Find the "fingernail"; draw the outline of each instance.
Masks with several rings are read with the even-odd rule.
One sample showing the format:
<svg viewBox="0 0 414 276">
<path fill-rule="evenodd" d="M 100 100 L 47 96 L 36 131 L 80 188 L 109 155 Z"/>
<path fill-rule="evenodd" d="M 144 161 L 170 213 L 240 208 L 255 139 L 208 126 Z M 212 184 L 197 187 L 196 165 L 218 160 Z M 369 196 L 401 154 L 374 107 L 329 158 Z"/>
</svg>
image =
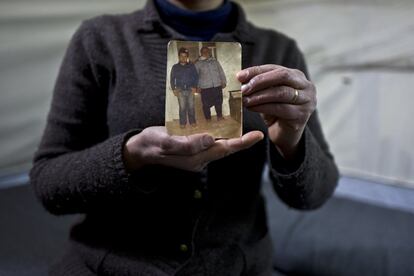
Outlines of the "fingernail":
<svg viewBox="0 0 414 276">
<path fill-rule="evenodd" d="M 204 148 L 208 148 L 214 144 L 214 140 L 212 136 L 204 136 L 202 140 L 202 145 Z"/>
<path fill-rule="evenodd" d="M 242 93 L 246 93 L 250 91 L 251 86 L 248 82 L 247 84 L 243 84 L 241 87 L 241 89 Z"/>
</svg>

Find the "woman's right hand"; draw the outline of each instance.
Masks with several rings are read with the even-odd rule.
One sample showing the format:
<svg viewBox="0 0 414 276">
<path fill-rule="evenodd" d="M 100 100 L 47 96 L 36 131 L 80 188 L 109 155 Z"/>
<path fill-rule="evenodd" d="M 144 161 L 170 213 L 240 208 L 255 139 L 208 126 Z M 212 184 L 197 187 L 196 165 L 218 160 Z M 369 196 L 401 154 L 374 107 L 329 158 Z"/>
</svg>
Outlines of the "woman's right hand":
<svg viewBox="0 0 414 276">
<path fill-rule="evenodd" d="M 223 139 L 215 141 L 213 137 L 208 134 L 197 134 L 186 136 L 172 136 L 168 134 L 165 127 L 149 127 L 145 129 L 140 133 L 130 137 L 124 146 L 123 152 L 124 162 L 127 170 L 132 171 L 136 170 L 145 165 L 158 164 L 194 172 L 199 172 L 212 161 L 217 160 L 244 149 L 246 149 L 263 139 L 264 135 L 259 131 L 253 131 L 246 134 L 239 138 L 227 139 Z"/>
</svg>

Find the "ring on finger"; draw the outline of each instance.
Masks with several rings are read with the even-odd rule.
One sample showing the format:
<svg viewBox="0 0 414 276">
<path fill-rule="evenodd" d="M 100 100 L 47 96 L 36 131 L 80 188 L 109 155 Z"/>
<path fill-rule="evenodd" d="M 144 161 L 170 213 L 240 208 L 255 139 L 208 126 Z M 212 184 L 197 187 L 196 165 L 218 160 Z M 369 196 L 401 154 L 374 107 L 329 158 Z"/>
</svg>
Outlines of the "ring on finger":
<svg viewBox="0 0 414 276">
<path fill-rule="evenodd" d="M 299 97 L 299 92 L 296 88 L 295 91 L 291 101 L 291 104 L 295 104 L 297 101 Z"/>
</svg>

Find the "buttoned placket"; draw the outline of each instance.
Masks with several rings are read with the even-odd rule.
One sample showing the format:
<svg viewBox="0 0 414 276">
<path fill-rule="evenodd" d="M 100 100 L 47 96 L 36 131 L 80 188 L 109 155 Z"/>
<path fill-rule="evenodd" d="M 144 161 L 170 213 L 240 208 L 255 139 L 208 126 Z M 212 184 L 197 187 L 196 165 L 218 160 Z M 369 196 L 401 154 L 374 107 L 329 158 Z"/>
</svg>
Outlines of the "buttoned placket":
<svg viewBox="0 0 414 276">
<path fill-rule="evenodd" d="M 198 210 L 197 215 L 194 216 L 194 220 L 191 237 L 188 241 L 182 241 L 178 246 L 178 251 L 189 257 L 194 254 L 194 240 L 200 220 L 202 216 L 203 207 L 207 199 L 207 168 L 201 172 L 201 183 L 201 187 L 194 187 L 191 202 L 196 205 Z M 188 39 L 168 26 L 162 23 L 152 2 L 148 2 L 146 9 L 147 13 L 143 23 L 139 29 L 145 33 L 150 32 L 158 33 L 164 39 L 188 41 Z M 210 41 L 218 42 L 222 42 L 226 41 L 230 42 L 239 41 L 245 41 L 249 40 L 249 34 L 248 34 L 244 15 L 241 9 L 239 8 L 242 20 L 239 23 L 235 31 L 231 33 L 217 33 Z"/>
<path fill-rule="evenodd" d="M 194 255 L 195 249 L 195 244 L 194 240 L 198 227 L 205 205 L 205 203 L 208 198 L 208 188 L 207 179 L 208 169 L 204 168 L 199 174 L 199 180 L 194 185 L 192 193 L 189 194 L 191 197 L 190 201 L 192 205 L 191 208 L 193 208 L 194 212 L 192 219 L 193 220 L 191 232 L 191 237 L 187 240 L 183 240 L 178 246 L 178 250 L 182 256 L 188 258 Z"/>
</svg>

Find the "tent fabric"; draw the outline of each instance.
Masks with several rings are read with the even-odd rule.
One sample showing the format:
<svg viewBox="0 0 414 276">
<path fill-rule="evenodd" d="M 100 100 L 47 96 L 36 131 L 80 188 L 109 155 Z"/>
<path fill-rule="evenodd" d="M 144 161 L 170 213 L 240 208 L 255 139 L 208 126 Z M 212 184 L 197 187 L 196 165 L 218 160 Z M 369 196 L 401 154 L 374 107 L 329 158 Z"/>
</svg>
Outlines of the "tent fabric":
<svg viewBox="0 0 414 276">
<path fill-rule="evenodd" d="M 80 1 L 63 1 L 39 0 L 35 1 L 21 0 L 0 1 L 0 61 L 0 176 L 6 176 L 28 170 L 35 150 L 39 142 L 44 128 L 53 90 L 54 83 L 66 48 L 72 35 L 83 19 L 106 13 L 119 13 L 135 10 L 143 5 L 143 1 Z"/>
<path fill-rule="evenodd" d="M 398 184 L 414 188 L 414 128 L 410 127 L 414 113 L 411 106 L 414 99 L 413 89 L 411 84 L 414 73 L 414 20 L 412 16 L 414 9 L 414 1 L 389 1 L 383 0 L 337 1 L 268 1 L 258 5 L 248 4 L 247 9 L 257 25 L 276 28 L 295 38 L 306 55 L 312 77 L 318 88 L 318 107 L 325 132 L 342 174 L 385 183 Z"/>
<path fill-rule="evenodd" d="M 306 56 L 312 78 L 318 88 L 318 106 L 325 133 L 343 175 L 414 188 L 414 129 L 411 123 L 414 113 L 411 106 L 414 101 L 414 95 L 411 83 L 414 71 L 414 17 L 414 2 L 409 0 L 368 0 L 354 1 L 280 0 L 276 1 L 241 1 L 250 20 L 257 25 L 279 30 L 296 39 Z M 141 7 L 145 2 L 128 0 L 85 1 L 17 0 L 0 2 L 0 61 L 0 176 L 27 170 L 43 130 L 57 71 L 70 37 L 82 20 L 99 14 L 127 12 Z"/>
</svg>

